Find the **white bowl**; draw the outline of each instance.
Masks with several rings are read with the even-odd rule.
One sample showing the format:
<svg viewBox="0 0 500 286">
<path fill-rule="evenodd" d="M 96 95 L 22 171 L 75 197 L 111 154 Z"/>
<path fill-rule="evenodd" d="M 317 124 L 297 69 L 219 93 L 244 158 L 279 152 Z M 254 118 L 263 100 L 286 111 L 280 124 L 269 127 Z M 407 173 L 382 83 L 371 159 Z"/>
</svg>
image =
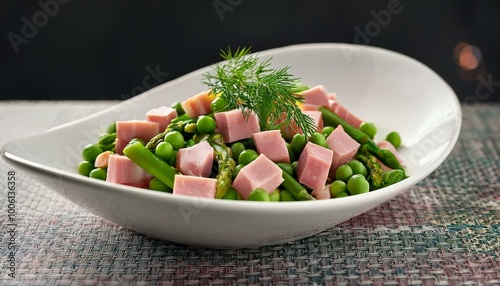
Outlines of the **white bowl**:
<svg viewBox="0 0 500 286">
<path fill-rule="evenodd" d="M 261 59 L 272 57 L 272 64 L 276 67 L 291 66 L 290 72 L 310 85 L 323 84 L 328 90 L 336 93 L 340 102 L 363 119 L 375 123 L 381 137 L 391 131 L 397 131 L 402 135 L 404 145 L 400 152 L 407 166 L 407 172 L 411 175 L 408 179 L 380 190 L 356 196 L 321 201 L 266 203 L 243 201 L 232 201 L 186 197 L 104 182 L 78 175 L 75 168 L 81 159 L 81 151 L 86 144 L 95 142 L 99 134 L 112 122 L 118 120 L 143 119 L 145 112 L 153 108 L 187 98 L 205 89 L 201 81 L 203 73 L 212 70 L 206 67 L 164 84 L 97 114 L 54 128 L 46 132 L 14 140 L 4 145 L 1 152 L 6 161 L 25 171 L 75 203 L 102 217 L 128 228 L 155 238 L 188 245 L 218 248 L 262 246 L 286 242 L 318 233 L 369 210 L 408 189 L 426 177 L 442 163 L 451 151 L 459 134 L 461 123 L 460 105 L 452 89 L 434 72 L 422 64 L 406 56 L 380 48 L 342 44 L 304 44 L 268 50 L 258 53 Z"/>
</svg>

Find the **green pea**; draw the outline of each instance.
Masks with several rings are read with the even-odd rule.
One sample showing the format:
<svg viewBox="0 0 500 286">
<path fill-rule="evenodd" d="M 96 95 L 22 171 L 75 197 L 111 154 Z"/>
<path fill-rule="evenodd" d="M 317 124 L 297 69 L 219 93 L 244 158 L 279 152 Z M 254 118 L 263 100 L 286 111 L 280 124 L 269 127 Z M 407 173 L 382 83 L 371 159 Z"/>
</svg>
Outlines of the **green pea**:
<svg viewBox="0 0 500 286">
<path fill-rule="evenodd" d="M 331 197 L 338 197 L 339 194 L 347 192 L 347 184 L 343 181 L 339 180 L 335 180 L 330 186 L 330 191 Z"/>
<path fill-rule="evenodd" d="M 355 195 L 369 192 L 369 184 L 365 177 L 359 174 L 355 174 L 350 178 L 349 179 L 347 183 L 347 188 L 349 192 L 351 195 Z"/>
<path fill-rule="evenodd" d="M 295 153 L 296 154 L 300 154 L 305 146 L 307 142 L 307 139 L 305 135 L 303 134 L 298 134 L 300 133 L 293 135 L 291 142 L 292 148 Z"/>
<path fill-rule="evenodd" d="M 312 143 L 314 143 L 318 145 L 326 148 L 327 146 L 326 139 L 325 137 L 322 133 L 318 132 L 314 132 L 311 138 Z"/>
<path fill-rule="evenodd" d="M 173 190 L 168 186 L 156 178 L 154 178 L 149 181 L 149 189 L 163 192 L 167 192 L 172 193 Z"/>
<path fill-rule="evenodd" d="M 164 141 L 170 143 L 175 150 L 177 150 L 183 147 L 185 143 L 185 140 L 183 136 L 180 132 L 176 131 L 171 131 L 167 133 L 164 138 Z"/>
<path fill-rule="evenodd" d="M 171 166 L 175 166 L 176 165 L 176 161 L 178 150 L 176 150 L 174 149 L 171 156 L 170 157 L 166 162 Z"/>
<path fill-rule="evenodd" d="M 284 163 L 277 163 L 278 166 L 287 173 L 292 176 L 294 176 L 294 168 L 290 165 L 292 164 Z"/>
<path fill-rule="evenodd" d="M 256 151 L 252 149 L 246 149 L 239 154 L 238 159 L 238 164 L 240 164 L 247 165 L 258 157 L 258 155 Z"/>
<path fill-rule="evenodd" d="M 172 145 L 170 143 L 166 142 L 161 142 L 156 146 L 155 151 L 156 156 L 165 161 L 168 161 L 172 155 L 174 150 Z"/>
<path fill-rule="evenodd" d="M 226 193 L 225 195 L 221 197 L 221 199 L 232 200 L 238 200 L 238 192 L 235 188 L 231 187 Z"/>
<path fill-rule="evenodd" d="M 352 160 L 347 163 L 347 164 L 352 170 L 353 174 L 360 174 L 364 176 L 365 178 L 367 175 L 367 170 L 364 164 L 357 160 Z"/>
<path fill-rule="evenodd" d="M 342 192 L 338 194 L 335 198 L 347 197 L 350 195 L 346 192 Z"/>
<path fill-rule="evenodd" d="M 395 148 L 399 148 L 401 144 L 401 138 L 399 134 L 400 133 L 394 132 L 390 132 L 386 137 L 386 141 L 390 142 Z"/>
<path fill-rule="evenodd" d="M 279 202 L 280 200 L 280 191 L 281 190 L 277 189 L 269 195 L 270 201 L 273 202 Z"/>
<path fill-rule="evenodd" d="M 213 133 L 216 127 L 216 123 L 214 119 L 212 117 L 203 115 L 199 117 L 196 124 L 198 132 L 202 134 L 208 134 Z"/>
<path fill-rule="evenodd" d="M 342 181 L 347 182 L 349 179 L 353 174 L 351 167 L 345 164 L 339 166 L 336 171 L 335 178 Z"/>
<path fill-rule="evenodd" d="M 285 189 L 280 192 L 280 201 L 296 201 L 296 200 L 293 196 L 288 190 Z"/>
<path fill-rule="evenodd" d="M 94 166 L 91 162 L 87 161 L 82 161 L 78 166 L 78 173 L 85 176 L 89 176 L 90 172 L 94 169 Z"/>
<path fill-rule="evenodd" d="M 89 177 L 102 180 L 106 180 L 107 174 L 107 173 L 106 169 L 102 168 L 95 168 L 89 173 Z"/>
<path fill-rule="evenodd" d="M 366 134 L 371 138 L 373 139 L 375 136 L 377 132 L 377 128 L 376 127 L 373 123 L 369 122 L 364 122 L 360 124 L 359 129 L 361 131 Z"/>
<path fill-rule="evenodd" d="M 103 149 L 96 144 L 89 144 L 83 149 L 82 154 L 82 156 L 85 161 L 94 162 L 97 156 L 103 152 Z"/>
<path fill-rule="evenodd" d="M 254 201 L 259 201 L 268 202 L 270 201 L 270 197 L 268 193 L 264 190 L 259 188 L 257 188 L 250 193 L 247 199 L 247 200 Z"/>
<path fill-rule="evenodd" d="M 322 130 L 322 132 L 326 139 L 334 130 L 334 127 L 332 126 L 325 126 Z"/>
<path fill-rule="evenodd" d="M 234 180 L 242 168 L 246 166 L 242 164 L 238 164 L 235 169 L 232 175 L 232 179 Z"/>
<path fill-rule="evenodd" d="M 223 98 L 219 96 L 220 97 L 216 97 L 211 103 L 210 106 L 213 113 L 225 111 L 229 110 L 228 101 Z"/>
<path fill-rule="evenodd" d="M 245 150 L 245 147 L 243 143 L 239 142 L 236 142 L 232 144 L 231 147 L 232 154 L 234 159 L 237 159 L 240 154 Z"/>
</svg>

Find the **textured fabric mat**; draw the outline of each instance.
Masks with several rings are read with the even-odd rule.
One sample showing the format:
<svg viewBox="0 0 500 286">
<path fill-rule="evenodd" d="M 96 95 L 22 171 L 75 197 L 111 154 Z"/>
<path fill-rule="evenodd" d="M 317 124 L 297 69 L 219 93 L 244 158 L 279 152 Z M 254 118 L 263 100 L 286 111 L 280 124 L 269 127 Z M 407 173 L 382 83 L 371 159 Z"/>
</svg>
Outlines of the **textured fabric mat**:
<svg viewBox="0 0 500 286">
<path fill-rule="evenodd" d="M 464 119 L 459 140 L 451 154 L 439 168 L 421 183 L 392 200 L 350 220 L 321 233 L 298 241 L 253 249 L 218 250 L 193 248 L 153 239 L 126 229 L 94 215 L 63 198 L 1 160 L 0 243 L 0 285 L 297 285 L 500 285 L 500 104 L 485 105 L 462 105 Z M 41 131 L 103 109 L 115 103 L 110 101 L 94 102 L 0 102 L 0 146 L 14 138 Z M 9 244 L 10 240 L 7 194 L 7 173 L 14 170 L 16 179 L 15 278 L 9 277 Z"/>
</svg>

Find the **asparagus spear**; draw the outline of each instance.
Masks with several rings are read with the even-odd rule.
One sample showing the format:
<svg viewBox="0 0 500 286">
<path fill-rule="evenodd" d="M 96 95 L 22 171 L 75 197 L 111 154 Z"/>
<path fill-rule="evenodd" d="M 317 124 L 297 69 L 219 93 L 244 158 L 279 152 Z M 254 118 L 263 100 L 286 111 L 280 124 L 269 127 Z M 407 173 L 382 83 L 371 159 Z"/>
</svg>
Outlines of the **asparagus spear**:
<svg viewBox="0 0 500 286">
<path fill-rule="evenodd" d="M 397 169 L 395 170 L 391 170 L 385 173 L 383 177 L 383 184 L 384 186 L 388 186 L 396 183 L 404 179 L 405 178 L 404 174 L 401 170 Z"/>
<path fill-rule="evenodd" d="M 172 131 L 175 131 L 184 132 L 184 128 L 189 124 L 195 123 L 197 119 L 198 118 L 191 118 L 186 114 L 184 114 L 172 120 L 170 124 L 166 127 L 165 131 L 162 132 L 153 137 L 146 145 L 146 149 L 153 151 L 156 147 L 158 144 L 162 142 L 166 134 Z"/>
<path fill-rule="evenodd" d="M 175 169 L 167 163 L 158 157 L 149 150 L 139 141 L 134 141 L 136 142 L 131 142 L 124 148 L 123 152 L 125 156 L 126 156 L 135 163 L 149 173 L 166 185 L 172 189 L 175 175 L 177 173 Z"/>
<path fill-rule="evenodd" d="M 298 182 L 284 169 L 283 165 L 279 164 L 278 165 L 282 170 L 282 176 L 284 180 L 281 185 L 298 201 L 309 200 L 315 200 L 315 198 L 308 193 L 304 186 L 303 186 Z"/>
<path fill-rule="evenodd" d="M 363 163 L 367 167 L 368 171 L 367 179 L 370 184 L 371 188 L 369 189 L 374 190 L 383 187 L 383 179 L 384 175 L 383 171 L 380 166 L 377 162 L 376 158 L 372 155 L 365 149 L 366 145 L 361 148 L 361 151 L 356 154 L 356 159 Z"/>
<path fill-rule="evenodd" d="M 208 143 L 214 148 L 215 154 L 215 158 L 218 164 L 218 174 L 216 175 L 217 183 L 216 189 L 216 193 L 215 197 L 220 198 L 224 197 L 232 185 L 232 175 L 236 167 L 236 163 L 232 156 L 232 152 L 230 148 L 226 146 L 222 135 L 218 133 L 212 133 L 207 139 Z"/>
<path fill-rule="evenodd" d="M 342 119 L 332 111 L 325 107 L 320 107 L 319 109 L 322 113 L 322 117 L 325 125 L 330 125 L 335 127 L 341 125 L 346 133 L 359 143 L 366 146 L 367 150 L 373 155 L 379 159 L 383 164 L 393 169 L 401 169 L 404 173 L 404 169 L 392 152 L 386 149 L 381 149 L 368 135 L 357 129 Z"/>
</svg>

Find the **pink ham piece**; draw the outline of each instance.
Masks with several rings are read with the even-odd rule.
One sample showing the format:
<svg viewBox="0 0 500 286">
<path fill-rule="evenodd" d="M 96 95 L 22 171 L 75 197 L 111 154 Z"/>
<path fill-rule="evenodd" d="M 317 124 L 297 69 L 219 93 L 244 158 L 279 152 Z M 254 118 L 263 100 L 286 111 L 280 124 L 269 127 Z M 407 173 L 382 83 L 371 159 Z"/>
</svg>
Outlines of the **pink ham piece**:
<svg viewBox="0 0 500 286">
<path fill-rule="evenodd" d="M 165 106 L 160 106 L 162 107 L 156 108 L 151 110 L 146 113 L 146 120 L 149 121 L 158 123 L 160 132 L 163 132 L 166 128 L 173 118 L 177 117 L 177 111 L 173 108 Z"/>
<path fill-rule="evenodd" d="M 184 110 L 189 116 L 190 118 L 194 118 L 207 113 L 211 112 L 211 108 L 210 105 L 214 98 L 213 94 L 208 90 L 199 93 L 195 95 L 181 103 L 181 105 Z"/>
<path fill-rule="evenodd" d="M 290 159 L 286 142 L 281 135 L 281 132 L 278 130 L 272 130 L 268 131 L 265 131 L 254 133 L 252 137 L 256 147 L 258 154 L 264 154 L 267 158 L 276 163 L 282 162 L 286 163 L 290 163 Z"/>
<path fill-rule="evenodd" d="M 330 189 L 330 184 L 326 185 L 323 188 L 314 190 L 311 193 L 312 196 L 317 200 L 324 200 L 329 199 L 331 198 Z"/>
<path fill-rule="evenodd" d="M 233 182 L 233 186 L 240 194 L 245 199 L 247 199 L 250 193 L 255 189 L 260 188 L 264 190 L 270 195 L 283 181 L 282 174 L 282 170 L 273 162 L 264 155 L 261 154 L 253 161 L 241 169 Z"/>
<path fill-rule="evenodd" d="M 334 178 L 335 171 L 340 165 L 344 164 L 353 159 L 360 145 L 360 144 L 353 139 L 346 133 L 341 125 L 338 125 L 326 140 L 328 147 L 334 152 L 333 157 L 332 163 L 330 171 L 330 177 Z"/>
<path fill-rule="evenodd" d="M 215 198 L 216 191 L 217 179 L 177 174 L 174 178 L 173 195 L 183 195 L 199 197 L 211 198 Z"/>
<path fill-rule="evenodd" d="M 207 177 L 210 175 L 213 163 L 214 155 L 214 150 L 207 141 L 203 141 L 198 144 L 193 145 L 192 147 L 182 148 L 178 150 L 176 160 L 176 169 L 180 171 L 183 175 L 190 175 L 194 176 Z"/>
<path fill-rule="evenodd" d="M 335 113 L 341 118 L 345 121 L 351 125 L 356 128 L 359 128 L 360 124 L 364 121 L 358 117 L 348 110 L 337 101 L 332 99 L 329 100 L 328 108 Z"/>
<path fill-rule="evenodd" d="M 316 130 L 321 130 L 324 126 L 321 111 L 317 110 L 303 110 L 302 112 L 313 119 L 314 125 L 316 128 Z"/>
<path fill-rule="evenodd" d="M 123 149 L 132 139 L 137 138 L 147 142 L 161 131 L 159 129 L 159 123 L 155 122 L 136 120 L 129 121 L 116 121 L 116 132 L 117 138 L 115 148 L 115 153 L 122 154 Z"/>
<path fill-rule="evenodd" d="M 300 94 L 304 99 L 304 103 L 307 104 L 321 106 L 327 106 L 328 104 L 329 95 L 327 91 L 323 85 L 318 85 L 302 92 Z"/>
<path fill-rule="evenodd" d="M 322 190 L 324 187 L 329 174 L 330 167 L 332 163 L 332 159 L 334 155 L 333 151 L 313 143 L 309 141 L 304 148 L 298 160 L 297 175 L 299 182 L 313 190 L 318 191 Z"/>
<path fill-rule="evenodd" d="M 144 188 L 148 187 L 149 181 L 154 177 L 132 161 L 128 157 L 121 155 L 113 154 L 109 156 L 107 174 L 106 181 L 121 184 L 139 187 Z"/>
<path fill-rule="evenodd" d="M 314 110 L 302 110 L 302 113 L 312 118 L 313 122 L 314 125 L 316 130 L 321 130 L 324 126 L 321 111 L 317 110 L 317 108 Z M 298 133 L 302 134 L 303 133 L 301 129 L 297 126 L 297 125 L 294 121 L 289 124 L 283 125 L 282 125 L 280 129 L 283 137 L 289 139 L 291 139 L 294 135 Z"/>
<path fill-rule="evenodd" d="M 259 121 L 257 115 L 253 112 L 247 113 L 248 117 L 246 119 L 241 110 L 236 109 L 228 111 L 215 113 L 214 115 L 216 123 L 216 129 L 218 133 L 222 134 L 224 139 L 226 143 L 229 143 L 252 137 L 252 134 L 260 131 Z"/>
</svg>

